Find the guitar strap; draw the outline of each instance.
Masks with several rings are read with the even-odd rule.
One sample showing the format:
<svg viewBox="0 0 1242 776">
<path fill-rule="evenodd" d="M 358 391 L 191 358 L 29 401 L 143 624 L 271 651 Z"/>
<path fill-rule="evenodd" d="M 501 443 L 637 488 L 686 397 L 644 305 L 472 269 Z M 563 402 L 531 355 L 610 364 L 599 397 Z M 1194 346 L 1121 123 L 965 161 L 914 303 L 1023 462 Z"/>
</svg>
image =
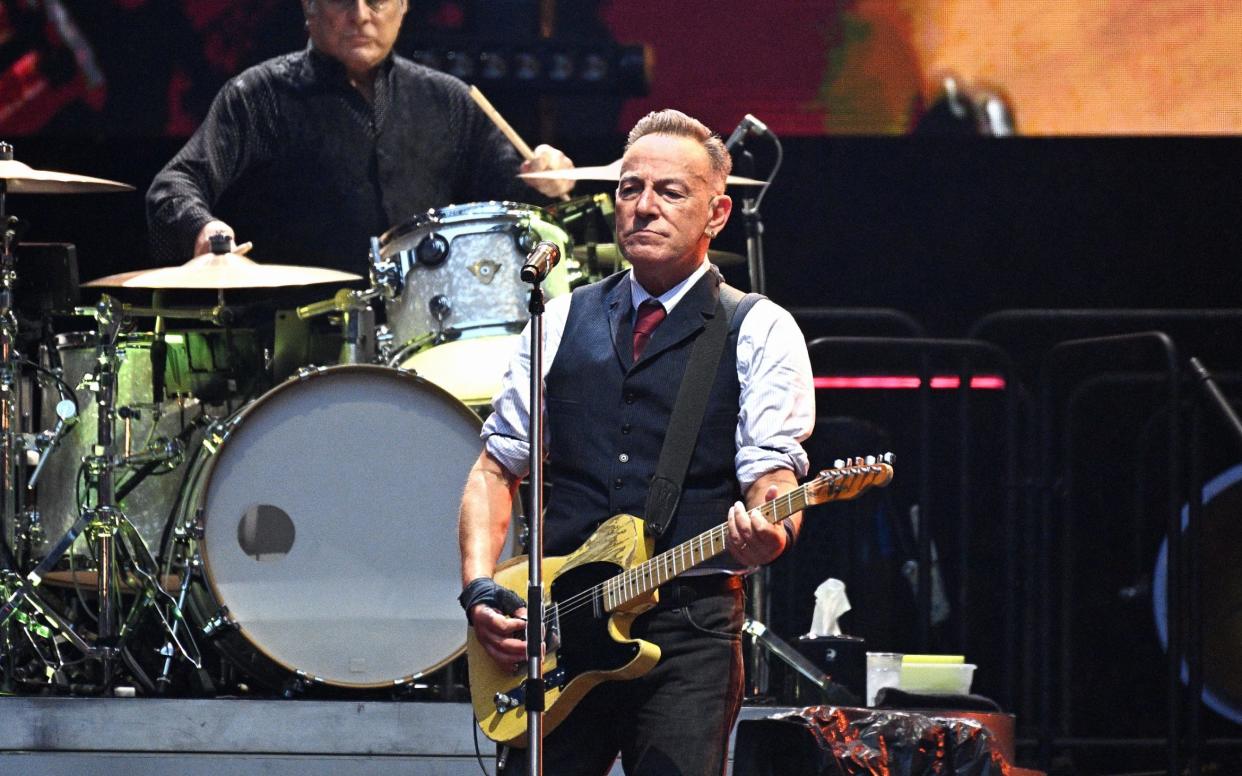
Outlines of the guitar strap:
<svg viewBox="0 0 1242 776">
<path fill-rule="evenodd" d="M 732 322 L 737 314 L 744 316 L 755 303 L 765 297 L 756 293 L 745 294 L 722 283 L 715 313 L 692 346 L 687 366 L 680 385 L 654 476 L 651 483 L 644 513 L 647 533 L 657 538 L 663 534 L 676 511 L 680 499 L 682 486 L 697 439 L 710 393 Z"/>
</svg>

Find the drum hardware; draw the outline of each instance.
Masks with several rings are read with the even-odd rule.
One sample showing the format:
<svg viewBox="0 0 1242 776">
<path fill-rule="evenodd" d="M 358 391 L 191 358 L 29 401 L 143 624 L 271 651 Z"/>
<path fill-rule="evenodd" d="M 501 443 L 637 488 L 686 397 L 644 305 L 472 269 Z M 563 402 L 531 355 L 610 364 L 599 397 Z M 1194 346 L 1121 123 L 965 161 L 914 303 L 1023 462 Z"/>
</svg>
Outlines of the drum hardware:
<svg viewBox="0 0 1242 776">
<path fill-rule="evenodd" d="M 114 471 L 129 460 L 157 465 L 167 461 L 166 451 L 147 451 L 136 456 L 116 453 L 113 426 L 120 413 L 115 404 L 123 316 L 118 305 L 106 294 L 94 310 L 99 329 L 96 356 L 97 370 L 84 380 L 96 395 L 97 416 L 96 443 L 83 461 L 88 487 L 95 494 L 94 504 L 82 510 L 69 530 L 19 586 L 15 584 L 0 612 L 0 622 L 7 621 L 24 602 L 54 625 L 85 657 L 101 661 L 104 687 L 112 685 L 116 658 L 126 661 L 136 679 L 146 685 L 140 668 L 126 650 L 126 644 L 142 612 L 153 608 L 167 631 L 172 632 L 172 624 L 158 603 L 159 595 L 172 602 L 155 579 L 156 564 L 138 531 L 119 508 Z M 98 573 L 95 581 L 99 611 L 93 644 L 80 637 L 66 621 L 39 600 L 34 591 L 84 532 L 98 549 Z M 122 568 L 140 582 L 142 597 L 122 619 L 119 591 Z M 201 665 L 201 659 L 192 637 L 186 642 L 173 635 L 172 643 L 192 664 Z M 175 610 L 172 620 L 180 619 L 180 612 Z"/>
<path fill-rule="evenodd" d="M 383 295 L 384 289 L 373 286 L 363 291 L 341 289 L 332 298 L 298 307 L 296 311 L 298 318 L 304 320 L 331 313 L 340 313 L 340 324 L 342 332 L 342 341 L 339 362 L 348 364 L 373 363 L 377 357 L 377 333 L 375 313 L 370 301 Z"/>
</svg>

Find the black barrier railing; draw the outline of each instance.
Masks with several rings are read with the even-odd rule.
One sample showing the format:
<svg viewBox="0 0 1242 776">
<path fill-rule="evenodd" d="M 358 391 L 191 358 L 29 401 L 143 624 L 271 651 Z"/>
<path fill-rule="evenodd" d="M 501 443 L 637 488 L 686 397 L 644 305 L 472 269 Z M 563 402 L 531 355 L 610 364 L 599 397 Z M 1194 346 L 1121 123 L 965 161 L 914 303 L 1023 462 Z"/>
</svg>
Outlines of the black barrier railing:
<svg viewBox="0 0 1242 776">
<path fill-rule="evenodd" d="M 1040 352 L 1039 337 L 1044 341 L 1039 382 L 1043 392 L 1052 362 L 1079 348 L 1108 348 L 1127 341 L 1165 342 L 1172 350 L 1165 354 L 1162 375 L 1129 375 L 1135 380 L 1160 381 L 1169 392 L 1163 418 L 1170 454 L 1166 532 L 1166 565 L 1168 646 L 1166 680 L 1168 696 L 1166 730 L 1169 773 L 1199 773 L 1205 741 L 1201 724 L 1203 685 L 1199 514 L 1202 508 L 1202 463 L 1203 445 L 1199 402 L 1190 405 L 1189 440 L 1179 438 L 1185 423 L 1179 416 L 1185 398 L 1175 387 L 1185 378 L 1174 341 L 1184 350 L 1209 351 L 1225 349 L 1224 358 L 1232 360 L 1237 337 L 1220 337 L 1221 328 L 1242 329 L 1242 308 L 1147 309 L 1017 309 L 1000 311 L 980 318 L 969 329 L 969 336 L 1003 343 L 1012 356 L 1025 346 L 1026 355 Z M 1039 671 L 1041 732 L 1038 738 L 1041 765 L 1048 767 L 1052 750 L 1085 746 L 1095 739 L 1052 734 L 1051 670 Z M 1049 449 L 1041 431 L 1040 504 L 1047 509 L 1055 482 L 1048 467 Z M 1225 413 L 1230 407 L 1218 390 L 1213 394 L 1210 378 L 1202 384 L 1201 400 L 1222 414 L 1228 427 L 1236 422 Z M 1068 723 L 1068 643 L 1062 643 L 1059 687 L 1063 693 L 1059 719 Z M 1048 641 L 1051 615 L 1044 613 L 1039 638 L 1040 668 L 1046 668 L 1054 646 Z M 1067 478 L 1061 485 L 1064 526 L 1073 521 L 1069 499 L 1073 489 L 1072 469 L 1066 468 Z M 1062 641 L 1066 641 L 1069 587 L 1063 578 L 1061 606 Z M 1180 507 L 1183 482 L 1189 516 L 1184 532 L 1180 525 Z M 1039 571 L 1041 589 L 1048 590 L 1051 568 L 1045 564 Z M 1040 429 L 1052 433 L 1047 408 L 1041 403 Z M 1070 409 L 1090 386 L 1081 386 L 1071 394 Z M 1087 334 L 1116 334 L 1063 341 L 1067 336 Z M 1044 510 L 1039 530 L 1052 529 Z M 1191 377 L 1202 380 L 1195 368 L 1198 359 L 1191 359 Z M 1185 664 L 1187 677 L 1183 695 L 1181 668 Z M 1125 381 L 1128 377 L 1114 373 L 1113 380 Z M 1067 419 L 1060 427 L 1069 427 L 1077 420 Z M 1043 597 L 1043 607 L 1052 605 L 1048 596 Z M 1140 328 L 1160 331 L 1134 332 Z"/>
<path fill-rule="evenodd" d="M 970 594 L 968 556 L 974 520 L 970 507 L 974 485 L 971 475 L 970 443 L 971 423 L 971 378 L 979 373 L 975 363 L 982 357 L 990 363 L 989 371 L 999 370 L 1005 381 L 1005 444 L 1004 529 L 1006 589 L 1003 685 L 1006 696 L 1002 701 L 1011 705 L 1016 697 L 1018 612 L 1016 593 L 1019 476 L 1018 409 L 1023 390 L 1015 380 L 1013 365 L 1007 353 L 992 343 L 971 340 L 876 337 L 818 337 L 807 343 L 813 359 L 821 350 L 878 351 L 887 354 L 897 353 L 913 359 L 906 368 L 916 370 L 919 381 L 918 395 L 917 498 L 919 519 L 917 535 L 918 575 L 916 594 L 916 641 L 922 651 L 929 649 L 932 614 L 932 537 L 936 516 L 932 501 L 931 378 L 933 374 L 931 357 L 948 355 L 958 363 L 959 461 L 958 578 L 957 601 L 959 646 L 966 646 L 970 625 Z"/>
<path fill-rule="evenodd" d="M 1065 369 L 1074 367 L 1073 358 L 1090 358 L 1089 369 L 1098 374 L 1101 363 L 1107 364 L 1104 371 L 1117 364 L 1115 359 L 1132 354 L 1135 349 L 1154 347 L 1162 363 L 1167 398 L 1168 484 L 1167 524 L 1169 547 L 1168 581 L 1170 594 L 1169 665 L 1168 772 L 1175 775 L 1180 761 L 1180 717 L 1176 703 L 1180 690 L 1180 666 L 1183 652 L 1181 628 L 1172 626 L 1175 601 L 1180 604 L 1181 586 L 1180 485 L 1182 468 L 1180 411 L 1180 374 L 1178 349 L 1164 332 L 1151 331 L 1131 334 L 1064 341 L 1055 346 L 1043 357 L 1039 383 L 1039 429 L 1040 537 L 1038 559 L 1041 595 L 1038 620 L 1040 624 L 1039 675 L 1040 692 L 1039 763 L 1044 770 L 1051 766 L 1054 745 L 1053 630 L 1052 558 L 1058 533 L 1053 524 L 1054 489 L 1059 491 L 1060 511 L 1067 522 L 1072 514 L 1072 492 L 1069 486 L 1058 487 L 1053 458 L 1055 431 L 1054 390 Z M 1071 461 L 1063 456 L 1067 467 L 1072 468 Z"/>
<path fill-rule="evenodd" d="M 797 321 L 810 324 L 847 325 L 860 324 L 869 327 L 867 335 L 872 336 L 882 334 L 904 334 L 914 337 L 923 337 L 927 334 L 924 326 L 914 317 L 903 311 L 892 308 L 839 308 L 800 307 L 788 309 Z M 889 327 L 893 332 L 878 332 L 873 329 L 882 326 Z"/>
</svg>

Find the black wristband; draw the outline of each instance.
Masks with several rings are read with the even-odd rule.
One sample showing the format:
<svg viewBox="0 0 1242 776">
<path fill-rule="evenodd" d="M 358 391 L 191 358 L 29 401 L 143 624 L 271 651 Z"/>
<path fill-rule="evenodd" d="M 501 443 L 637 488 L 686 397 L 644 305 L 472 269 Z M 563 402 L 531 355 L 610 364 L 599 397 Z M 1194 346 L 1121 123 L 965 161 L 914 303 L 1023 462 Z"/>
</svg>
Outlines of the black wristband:
<svg viewBox="0 0 1242 776">
<path fill-rule="evenodd" d="M 459 602 L 465 612 L 469 623 L 470 611 L 476 604 L 483 604 L 495 609 L 506 615 L 511 615 L 519 608 L 525 606 L 525 602 L 515 593 L 503 587 L 490 578 L 486 577 L 478 577 L 469 582 L 458 597 Z"/>
<path fill-rule="evenodd" d="M 795 546 L 798 536 L 794 523 L 791 517 L 787 517 L 782 520 L 780 524 L 785 530 L 787 541 L 784 551 L 787 551 Z"/>
</svg>

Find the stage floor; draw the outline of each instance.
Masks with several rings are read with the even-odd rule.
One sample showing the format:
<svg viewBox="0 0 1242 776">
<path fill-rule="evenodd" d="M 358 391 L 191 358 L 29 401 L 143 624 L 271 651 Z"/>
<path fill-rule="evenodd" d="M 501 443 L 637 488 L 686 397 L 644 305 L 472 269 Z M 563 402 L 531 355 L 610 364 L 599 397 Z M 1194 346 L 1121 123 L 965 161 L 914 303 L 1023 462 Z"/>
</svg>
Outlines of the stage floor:
<svg viewBox="0 0 1242 776">
<path fill-rule="evenodd" d="M 421 776 L 461 776 L 481 774 L 476 757 L 469 704 L 441 702 L 115 698 L 60 698 L 0 697 L 0 773 L 27 776 L 166 776 L 218 776 L 222 774 L 263 774 L 267 776 L 315 776 L 417 774 Z M 740 719 L 755 719 L 791 710 L 785 707 L 745 706 Z M 486 774 L 495 772 L 491 745 L 480 733 L 477 746 L 485 753 Z M 612 773 L 622 773 L 618 762 Z"/>
</svg>

